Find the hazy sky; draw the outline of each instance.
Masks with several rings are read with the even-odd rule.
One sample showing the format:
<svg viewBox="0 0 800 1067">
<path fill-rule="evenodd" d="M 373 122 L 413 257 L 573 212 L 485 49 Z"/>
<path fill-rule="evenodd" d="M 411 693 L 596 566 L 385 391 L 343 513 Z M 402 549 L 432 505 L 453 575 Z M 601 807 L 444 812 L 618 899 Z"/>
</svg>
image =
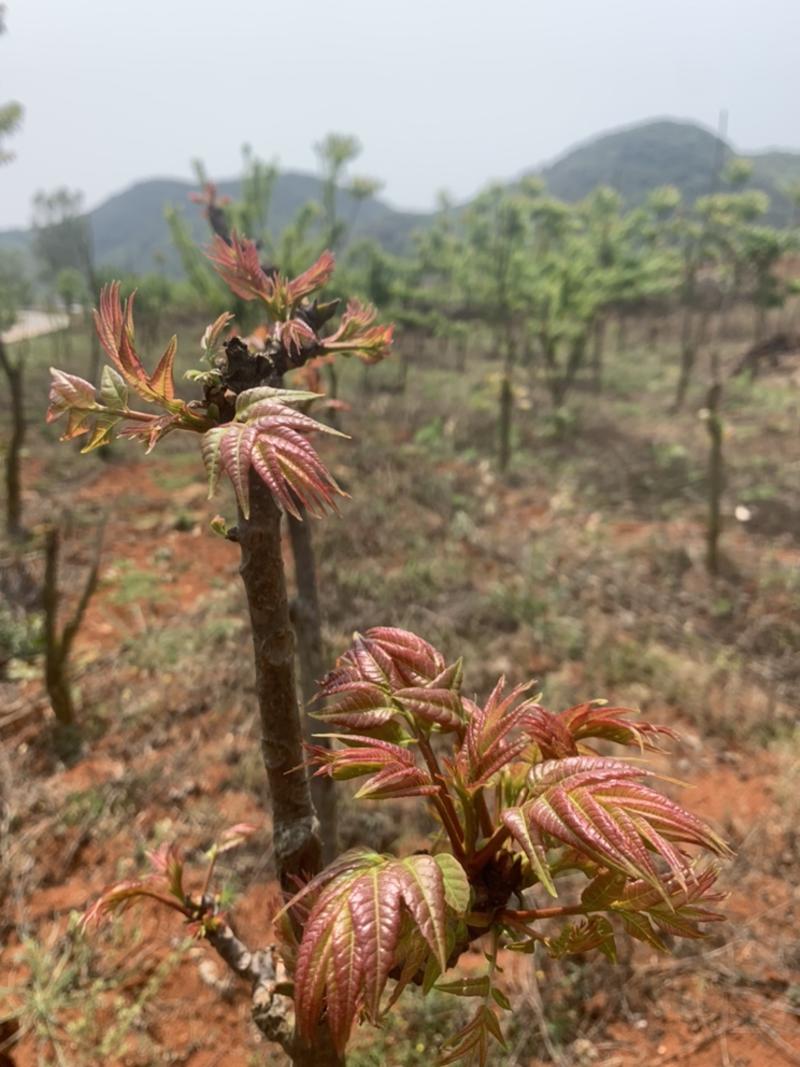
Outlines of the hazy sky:
<svg viewBox="0 0 800 1067">
<path fill-rule="evenodd" d="M 89 206 L 143 177 L 189 175 L 189 159 L 200 155 L 216 177 L 236 175 L 245 140 L 264 158 L 276 158 L 284 168 L 315 169 L 313 144 L 331 129 L 357 135 L 365 149 L 354 171 L 383 180 L 385 198 L 400 207 L 430 208 L 442 187 L 464 199 L 492 178 L 507 178 L 561 153 L 574 142 L 604 130 L 654 116 L 687 117 L 715 127 L 720 108 L 729 109 L 729 137 L 741 149 L 800 145 L 800 0 L 301 0 L 7 0 L 7 32 L 0 40 L 0 102 L 16 97 L 26 108 L 24 131 L 12 140 L 18 159 L 0 170 L 0 227 L 28 224 L 33 192 L 63 184 L 84 190 Z"/>
</svg>

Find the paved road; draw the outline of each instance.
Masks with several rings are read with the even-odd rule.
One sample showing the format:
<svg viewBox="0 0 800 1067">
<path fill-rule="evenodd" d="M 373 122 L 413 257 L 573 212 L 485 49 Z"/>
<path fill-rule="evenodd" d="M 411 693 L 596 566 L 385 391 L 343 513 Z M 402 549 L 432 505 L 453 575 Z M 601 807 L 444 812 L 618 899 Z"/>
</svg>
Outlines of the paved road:
<svg viewBox="0 0 800 1067">
<path fill-rule="evenodd" d="M 18 315 L 16 324 L 2 334 L 2 339 L 5 343 L 9 344 L 65 329 L 69 324 L 68 316 L 63 313 L 53 313 L 37 310 L 21 310 Z"/>
</svg>

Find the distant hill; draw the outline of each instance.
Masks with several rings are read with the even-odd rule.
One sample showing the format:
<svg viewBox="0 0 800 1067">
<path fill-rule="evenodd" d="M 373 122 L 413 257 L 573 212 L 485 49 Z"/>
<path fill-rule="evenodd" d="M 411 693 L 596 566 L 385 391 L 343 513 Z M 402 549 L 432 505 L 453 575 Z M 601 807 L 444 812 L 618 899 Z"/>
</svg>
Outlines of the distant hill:
<svg viewBox="0 0 800 1067">
<path fill-rule="evenodd" d="M 756 174 L 760 175 L 783 188 L 790 184 L 800 183 L 800 153 L 774 150 L 752 154 L 750 158 L 753 163 Z"/>
<path fill-rule="evenodd" d="M 641 204 L 650 190 L 660 185 L 676 185 L 688 203 L 709 192 L 716 160 L 720 154 L 724 161 L 734 157 L 751 159 L 754 169 L 750 187 L 762 189 L 770 196 L 770 221 L 777 225 L 786 225 L 791 218 L 791 206 L 783 191 L 784 184 L 793 179 L 800 179 L 800 153 L 768 152 L 751 156 L 737 152 L 713 133 L 696 124 L 669 120 L 656 120 L 604 134 L 570 150 L 554 162 L 537 170 L 554 196 L 569 201 L 581 200 L 599 185 L 609 185 L 618 190 L 628 205 Z"/>
<path fill-rule="evenodd" d="M 725 161 L 735 155 L 753 160 L 754 170 L 751 186 L 765 190 L 771 201 L 769 222 L 786 226 L 793 217 L 791 204 L 782 191 L 789 182 L 800 181 L 800 153 L 774 150 L 751 154 L 738 153 L 713 133 L 694 123 L 665 120 L 657 120 L 607 133 L 575 147 L 555 161 L 537 169 L 554 195 L 568 201 L 580 200 L 602 183 L 616 188 L 629 206 L 640 203 L 651 189 L 664 184 L 675 184 L 689 202 L 709 191 L 714 163 L 719 153 Z M 182 271 L 164 219 L 164 208 L 171 203 L 183 212 L 198 243 L 208 241 L 208 229 L 199 207 L 188 202 L 193 183 L 172 179 L 151 179 L 137 183 L 103 203 L 89 214 L 99 263 L 123 271 L 145 272 L 156 268 L 178 277 Z M 432 214 L 399 211 L 377 198 L 358 206 L 344 193 L 339 200 L 342 217 L 355 217 L 353 237 L 371 236 L 392 252 L 406 248 L 412 230 L 430 224 Z M 289 172 L 280 174 L 275 183 L 270 220 L 272 231 L 280 232 L 308 200 L 320 200 L 321 180 L 303 173 Z M 30 237 L 27 230 L 0 231 L 0 247 L 30 248 Z M 239 181 L 219 182 L 220 192 L 236 198 L 239 191 Z"/>
<path fill-rule="evenodd" d="M 189 201 L 189 193 L 197 188 L 196 184 L 180 180 L 155 178 L 139 182 L 107 200 L 89 213 L 97 262 L 123 271 L 145 272 L 157 269 L 176 277 L 181 274 L 179 258 L 173 246 L 164 215 L 165 208 L 171 204 L 183 213 L 197 242 L 203 244 L 209 241 L 209 230 L 201 208 Z M 347 193 L 339 196 L 338 209 L 343 219 L 354 219 L 352 238 L 373 237 L 390 251 L 400 251 L 406 244 L 412 231 L 426 223 L 429 215 L 397 211 L 377 198 L 358 204 Z M 291 222 L 299 209 L 310 200 L 320 200 L 321 182 L 317 177 L 301 173 L 287 172 L 279 175 L 274 187 L 269 220 L 272 231 L 279 233 Z M 0 231 L 0 247 L 12 247 L 26 251 L 30 246 L 29 230 Z M 218 182 L 220 194 L 238 198 L 240 184 L 238 180 Z"/>
</svg>

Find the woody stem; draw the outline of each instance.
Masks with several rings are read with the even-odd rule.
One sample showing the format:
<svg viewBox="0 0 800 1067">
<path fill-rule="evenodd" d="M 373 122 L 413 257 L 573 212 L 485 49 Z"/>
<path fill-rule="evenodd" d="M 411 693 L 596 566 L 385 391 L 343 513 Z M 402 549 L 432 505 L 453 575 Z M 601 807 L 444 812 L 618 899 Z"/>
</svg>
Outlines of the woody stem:
<svg viewBox="0 0 800 1067">
<path fill-rule="evenodd" d="M 419 746 L 438 791 L 434 798 L 435 803 L 451 841 L 456 855 L 459 859 L 464 859 L 463 834 L 456 810 L 440 769 L 437 759 L 428 739 L 420 733 L 418 739 Z"/>
</svg>

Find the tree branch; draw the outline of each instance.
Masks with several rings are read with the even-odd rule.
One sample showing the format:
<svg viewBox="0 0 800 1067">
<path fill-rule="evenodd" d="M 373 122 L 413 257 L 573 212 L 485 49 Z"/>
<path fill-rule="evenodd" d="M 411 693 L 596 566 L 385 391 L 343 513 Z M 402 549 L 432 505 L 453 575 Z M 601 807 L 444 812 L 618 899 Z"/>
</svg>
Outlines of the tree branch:
<svg viewBox="0 0 800 1067">
<path fill-rule="evenodd" d="M 293 998 L 277 990 L 287 984 L 285 970 L 272 945 L 265 950 L 251 951 L 224 921 L 217 917 L 205 932 L 206 939 L 231 971 L 250 985 L 252 993 L 251 1012 L 255 1023 L 268 1040 L 278 1043 L 288 1055 L 292 1055 L 295 1042 L 295 1023 Z"/>
</svg>

